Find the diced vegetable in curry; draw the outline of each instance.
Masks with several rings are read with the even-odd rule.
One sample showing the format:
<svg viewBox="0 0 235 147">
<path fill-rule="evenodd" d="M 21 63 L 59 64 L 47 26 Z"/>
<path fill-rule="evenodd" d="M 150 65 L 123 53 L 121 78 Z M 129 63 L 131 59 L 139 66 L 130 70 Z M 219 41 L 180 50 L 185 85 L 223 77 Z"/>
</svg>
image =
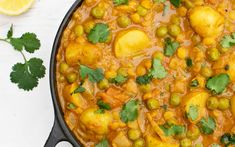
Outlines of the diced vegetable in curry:
<svg viewBox="0 0 235 147">
<path fill-rule="evenodd" d="M 57 87 L 65 121 L 78 140 L 87 147 L 212 147 L 235 146 L 235 9 L 235 0 L 84 0 L 83 4 L 78 8 L 64 32 L 57 56 Z"/>
</svg>

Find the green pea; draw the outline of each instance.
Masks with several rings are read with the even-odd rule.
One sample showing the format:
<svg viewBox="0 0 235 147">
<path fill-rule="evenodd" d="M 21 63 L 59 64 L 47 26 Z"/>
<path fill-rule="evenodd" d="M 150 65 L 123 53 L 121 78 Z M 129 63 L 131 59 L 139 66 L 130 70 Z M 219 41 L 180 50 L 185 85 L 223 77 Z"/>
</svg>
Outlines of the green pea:
<svg viewBox="0 0 235 147">
<path fill-rule="evenodd" d="M 120 16 L 119 18 L 118 16 L 117 22 L 120 27 L 124 28 L 131 24 L 131 21 L 129 17 L 127 16 Z"/>
<path fill-rule="evenodd" d="M 183 147 L 191 147 L 192 145 L 192 141 L 190 139 L 186 138 L 182 139 L 180 142 L 180 146 Z"/>
<path fill-rule="evenodd" d="M 201 41 L 201 37 L 200 36 L 195 34 L 196 35 L 193 35 L 191 39 L 192 39 L 193 44 L 198 45 Z"/>
<path fill-rule="evenodd" d="M 160 26 L 160 27 L 156 29 L 156 36 L 159 37 L 163 37 L 167 35 L 168 31 L 167 27 L 165 26 Z"/>
<path fill-rule="evenodd" d="M 168 31 L 170 35 L 174 37 L 178 36 L 181 32 L 181 30 L 180 26 L 173 24 L 172 24 L 168 26 Z"/>
<path fill-rule="evenodd" d="M 148 12 L 148 10 L 142 6 L 140 4 L 137 8 L 137 13 L 141 16 L 145 16 Z"/>
<path fill-rule="evenodd" d="M 138 139 L 134 142 L 134 147 L 144 147 L 145 146 L 145 142 L 144 139 L 140 138 Z"/>
<path fill-rule="evenodd" d="M 76 81 L 77 79 L 77 74 L 73 72 L 72 72 L 66 75 L 67 82 L 68 81 L 70 83 L 72 83 Z"/>
<path fill-rule="evenodd" d="M 211 110 L 217 109 L 217 108 L 219 104 L 219 103 L 218 99 L 215 97 L 210 97 L 207 99 L 207 103 L 205 104 L 207 104 L 207 108 Z"/>
<path fill-rule="evenodd" d="M 210 60 L 215 61 L 219 59 L 220 55 L 220 53 L 218 49 L 216 48 L 213 48 L 209 49 L 208 53 Z"/>
<path fill-rule="evenodd" d="M 151 89 L 151 85 L 149 84 L 143 84 L 145 85 L 140 85 L 140 87 L 139 87 L 142 92 L 145 93 L 149 92 Z"/>
<path fill-rule="evenodd" d="M 104 8 L 102 8 L 97 6 L 93 8 L 92 7 L 91 14 L 94 18 L 100 19 L 103 18 L 103 17 L 105 13 L 105 12 Z"/>
<path fill-rule="evenodd" d="M 196 140 L 200 135 L 200 131 L 198 127 L 196 126 L 194 126 L 190 128 L 187 132 L 187 137 L 192 140 Z"/>
<path fill-rule="evenodd" d="M 211 68 L 210 68 L 206 66 L 204 67 L 202 67 L 201 70 L 201 74 L 205 77 L 207 78 L 212 76 L 213 72 L 212 72 Z"/>
<path fill-rule="evenodd" d="M 178 106 L 181 102 L 181 98 L 179 94 L 175 93 L 173 93 L 170 98 L 170 104 L 174 106 Z"/>
<path fill-rule="evenodd" d="M 147 105 L 148 109 L 152 110 L 157 109 L 161 106 L 159 106 L 159 101 L 153 98 L 147 100 Z"/>
<path fill-rule="evenodd" d="M 128 138 L 132 140 L 137 140 L 139 137 L 140 139 L 141 133 L 138 129 L 130 129 L 128 132 Z"/>
<path fill-rule="evenodd" d="M 109 87 L 109 83 L 107 79 L 104 79 L 98 83 L 98 88 L 102 90 L 107 89 Z"/>
<path fill-rule="evenodd" d="M 84 34 L 84 30 L 82 25 L 77 25 L 74 30 L 74 31 L 76 35 L 77 37 L 78 35 L 78 37 L 83 35 Z"/>
<path fill-rule="evenodd" d="M 59 71 L 61 74 L 65 74 L 68 70 L 69 69 L 69 65 L 67 63 L 63 62 L 61 63 L 60 63 L 59 67 Z"/>
<path fill-rule="evenodd" d="M 225 98 L 220 98 L 219 100 L 218 109 L 223 110 L 225 110 L 229 108 L 230 107 L 230 103 L 229 99 Z"/>
</svg>

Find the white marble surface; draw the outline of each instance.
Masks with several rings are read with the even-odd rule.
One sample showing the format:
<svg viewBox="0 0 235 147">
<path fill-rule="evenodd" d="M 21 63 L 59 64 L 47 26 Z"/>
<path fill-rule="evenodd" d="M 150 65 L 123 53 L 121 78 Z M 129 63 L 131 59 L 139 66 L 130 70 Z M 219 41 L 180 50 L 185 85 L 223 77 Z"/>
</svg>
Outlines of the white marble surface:
<svg viewBox="0 0 235 147">
<path fill-rule="evenodd" d="M 35 32 L 41 41 L 41 49 L 34 54 L 27 54 L 28 58 L 35 56 L 42 58 L 47 69 L 45 78 L 41 79 L 37 88 L 30 92 L 26 92 L 18 89 L 16 85 L 11 83 L 9 76 L 12 66 L 17 62 L 22 62 L 23 60 L 20 54 L 14 50 L 10 45 L 0 42 L 0 115 L 0 147 L 43 147 L 53 124 L 54 117 L 49 85 L 49 62 L 53 41 L 58 28 L 64 16 L 75 0 L 36 0 L 36 2 L 32 8 L 26 13 L 20 16 L 15 17 L 11 17 L 0 15 L 0 36 L 4 36 L 11 24 L 14 24 L 14 28 L 15 36 L 18 36 L 25 32 Z M 70 147 L 67 143 L 56 146 L 59 147 Z"/>
</svg>

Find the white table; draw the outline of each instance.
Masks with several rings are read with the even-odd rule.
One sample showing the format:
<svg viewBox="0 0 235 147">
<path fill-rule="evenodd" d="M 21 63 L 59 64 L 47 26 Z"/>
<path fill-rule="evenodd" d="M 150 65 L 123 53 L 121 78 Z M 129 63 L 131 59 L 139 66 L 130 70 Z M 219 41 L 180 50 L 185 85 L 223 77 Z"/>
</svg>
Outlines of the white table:
<svg viewBox="0 0 235 147">
<path fill-rule="evenodd" d="M 14 50 L 10 45 L 0 42 L 0 115 L 0 147 L 43 147 L 46 140 L 52 127 L 54 118 L 53 109 L 49 86 L 49 65 L 50 55 L 54 38 L 58 28 L 64 16 L 75 0 L 36 0 L 35 5 L 26 13 L 20 16 L 15 17 L 11 17 L 0 15 L 0 36 L 5 36 L 6 33 L 11 24 L 14 24 L 14 33 L 16 37 L 26 32 L 35 32 L 41 41 L 41 49 L 33 54 L 27 54 L 27 58 L 35 56 L 42 58 L 47 69 L 45 78 L 41 79 L 37 88 L 30 92 L 26 92 L 18 89 L 16 85 L 10 82 L 9 73 L 10 75 L 11 67 L 17 62 L 22 62 L 23 60 L 20 54 Z M 58 145 L 56 147 L 71 147 L 66 143 Z"/>
</svg>

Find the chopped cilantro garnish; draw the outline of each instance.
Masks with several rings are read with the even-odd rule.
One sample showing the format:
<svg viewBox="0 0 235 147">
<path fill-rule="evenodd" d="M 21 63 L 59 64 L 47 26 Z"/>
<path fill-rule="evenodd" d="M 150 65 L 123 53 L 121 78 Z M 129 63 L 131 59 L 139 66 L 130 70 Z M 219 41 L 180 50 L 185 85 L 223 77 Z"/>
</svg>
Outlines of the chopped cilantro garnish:
<svg viewBox="0 0 235 147">
<path fill-rule="evenodd" d="M 186 58 L 185 61 L 186 59 L 186 63 L 187 67 L 192 67 L 193 63 L 192 59 L 190 58 Z"/>
<path fill-rule="evenodd" d="M 193 121 L 195 121 L 198 117 L 199 115 L 198 110 L 198 106 L 193 105 L 192 104 L 189 108 L 187 115 L 187 117 Z"/>
<path fill-rule="evenodd" d="M 72 93 L 72 94 L 81 93 L 85 92 L 86 90 L 84 87 L 80 86 L 76 88 Z"/>
<path fill-rule="evenodd" d="M 67 106 L 67 109 L 73 110 L 77 108 L 77 106 L 75 104 L 71 103 L 70 102 Z"/>
<path fill-rule="evenodd" d="M 97 82 L 101 82 L 99 81 L 103 80 L 104 77 L 103 70 L 98 68 L 96 69 L 92 69 L 86 66 L 82 65 L 80 65 L 80 75 L 82 80 L 84 80 L 87 76 L 89 80 L 94 83 Z"/>
<path fill-rule="evenodd" d="M 37 86 L 38 85 L 38 81 L 39 79 L 44 77 L 45 75 L 45 70 L 46 70 L 42 60 L 38 58 L 32 58 L 28 60 L 26 58 L 23 52 L 24 50 L 29 53 L 33 53 L 40 48 L 41 44 L 37 37 L 34 33 L 25 33 L 20 37 L 13 37 L 13 26 L 11 26 L 7 34 L 7 38 L 3 39 L 0 39 L 0 41 L 3 41 L 8 43 L 12 45 L 16 51 L 20 52 L 23 57 L 24 61 L 24 63 L 17 63 L 12 67 L 12 71 L 10 75 L 11 80 L 12 82 L 17 84 L 19 88 L 27 91 L 31 90 Z"/>
<path fill-rule="evenodd" d="M 98 23 L 93 27 L 95 28 L 92 28 L 87 37 L 88 37 L 88 41 L 89 41 L 94 44 L 99 43 L 97 42 L 102 43 L 106 42 L 110 33 L 108 25 L 102 23 Z"/>
<path fill-rule="evenodd" d="M 216 123 L 214 119 L 215 118 L 208 116 L 210 117 L 206 118 L 203 117 L 197 124 L 200 129 L 200 131 L 204 134 L 208 135 L 213 133 L 216 127 Z"/>
<path fill-rule="evenodd" d="M 175 7 L 179 7 L 181 2 L 181 0 L 170 0 L 171 4 L 175 6 Z"/>
<path fill-rule="evenodd" d="M 120 117 L 122 121 L 126 123 L 130 121 L 134 121 L 137 118 L 138 114 L 138 100 L 131 100 L 129 101 L 125 104 L 124 104 L 120 113 Z"/>
<path fill-rule="evenodd" d="M 230 78 L 228 74 L 223 73 L 218 75 L 217 75 L 213 77 L 209 78 L 206 84 L 206 87 L 214 93 L 217 94 L 219 94 L 223 92 L 229 83 L 230 82 Z"/>
<path fill-rule="evenodd" d="M 225 147 L 228 147 L 230 145 L 235 145 L 235 134 L 225 133 L 225 134 L 221 136 L 220 141 L 221 143 L 225 145 Z"/>
<path fill-rule="evenodd" d="M 163 125 L 158 126 L 162 129 L 162 130 L 166 136 L 172 136 L 181 134 L 185 132 L 185 127 L 180 125 L 174 125 L 176 124 L 171 125 L 165 124 Z"/>
<path fill-rule="evenodd" d="M 175 41 L 173 41 L 169 38 L 166 38 L 165 40 L 164 55 L 169 57 L 173 55 L 178 47 L 179 47 L 179 43 Z"/>
<path fill-rule="evenodd" d="M 197 79 L 193 79 L 195 80 L 191 81 L 190 86 L 193 87 L 198 87 L 199 83 Z"/>
<path fill-rule="evenodd" d="M 137 77 L 136 82 L 141 85 L 146 84 L 147 84 L 154 78 L 158 79 L 162 79 L 166 77 L 167 73 L 167 72 L 164 67 L 161 63 L 161 60 L 157 59 L 153 59 L 152 66 L 152 67 L 147 74 L 146 74 L 142 76 Z"/>
<path fill-rule="evenodd" d="M 223 48 L 229 48 L 235 46 L 235 33 L 230 34 L 232 35 L 225 35 L 221 41 L 220 43 Z"/>
<path fill-rule="evenodd" d="M 110 79 L 110 82 L 116 84 L 117 85 L 121 85 L 126 82 L 128 78 L 120 74 L 119 74 L 114 78 Z"/>
<path fill-rule="evenodd" d="M 97 147 L 109 147 L 109 143 L 108 143 L 107 139 L 102 139 L 99 143 L 94 146 Z"/>
<path fill-rule="evenodd" d="M 100 109 L 106 110 L 110 110 L 111 108 L 111 106 L 107 103 L 103 102 L 102 100 L 98 100 L 97 102 L 97 106 L 98 105 Z"/>
<path fill-rule="evenodd" d="M 116 6 L 126 4 L 128 4 L 128 0 L 113 0 L 113 2 Z"/>
</svg>

